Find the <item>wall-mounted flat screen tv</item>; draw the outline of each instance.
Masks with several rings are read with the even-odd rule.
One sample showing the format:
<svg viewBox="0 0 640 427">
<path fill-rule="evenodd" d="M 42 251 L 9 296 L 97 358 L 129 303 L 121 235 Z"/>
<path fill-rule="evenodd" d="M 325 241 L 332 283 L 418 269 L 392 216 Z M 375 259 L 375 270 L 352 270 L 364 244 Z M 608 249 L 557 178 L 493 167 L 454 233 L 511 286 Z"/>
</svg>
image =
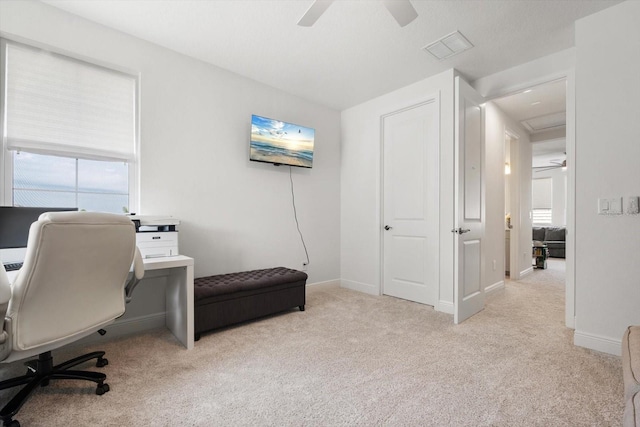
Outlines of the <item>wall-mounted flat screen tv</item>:
<svg viewBox="0 0 640 427">
<path fill-rule="evenodd" d="M 315 129 L 259 116 L 252 115 L 250 154 L 250 160 L 254 161 L 270 163 L 277 165 L 287 165 L 308 168 L 312 167 L 313 161 Z"/>
</svg>

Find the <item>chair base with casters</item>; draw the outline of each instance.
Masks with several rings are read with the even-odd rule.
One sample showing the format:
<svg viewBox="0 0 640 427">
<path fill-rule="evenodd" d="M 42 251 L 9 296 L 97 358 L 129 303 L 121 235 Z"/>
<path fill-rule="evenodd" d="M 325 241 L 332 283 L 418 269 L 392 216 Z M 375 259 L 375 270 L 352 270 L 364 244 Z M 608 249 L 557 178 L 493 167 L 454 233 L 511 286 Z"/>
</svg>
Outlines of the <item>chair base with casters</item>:
<svg viewBox="0 0 640 427">
<path fill-rule="evenodd" d="M 54 366 L 51 352 L 48 351 L 39 355 L 38 359 L 25 362 L 28 371 L 25 375 L 6 380 L 0 382 L 0 390 L 25 385 L 0 411 L 0 417 L 5 427 L 20 427 L 19 421 L 12 419 L 38 386 L 47 386 L 52 379 L 72 379 L 92 381 L 97 383 L 96 394 L 101 395 L 109 391 L 109 385 L 105 383 L 106 375 L 102 373 L 90 371 L 69 370 L 68 369 L 93 359 L 97 359 L 96 366 L 101 367 L 108 365 L 108 360 L 104 358 L 105 352 L 101 351 L 92 352 L 75 358 Z"/>
</svg>

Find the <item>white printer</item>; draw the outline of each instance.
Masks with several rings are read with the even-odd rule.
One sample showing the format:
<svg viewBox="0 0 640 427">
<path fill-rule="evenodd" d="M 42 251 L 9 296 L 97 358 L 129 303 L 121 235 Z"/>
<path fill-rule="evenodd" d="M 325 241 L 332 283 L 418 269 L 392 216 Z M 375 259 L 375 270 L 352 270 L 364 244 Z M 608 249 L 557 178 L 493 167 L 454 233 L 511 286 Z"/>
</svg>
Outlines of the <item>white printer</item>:
<svg viewBox="0 0 640 427">
<path fill-rule="evenodd" d="M 136 242 L 143 258 L 150 258 L 174 256 L 179 255 L 178 244 L 178 233 L 175 227 L 181 223 L 177 218 L 165 216 L 135 215 L 130 216 L 136 227 Z"/>
</svg>

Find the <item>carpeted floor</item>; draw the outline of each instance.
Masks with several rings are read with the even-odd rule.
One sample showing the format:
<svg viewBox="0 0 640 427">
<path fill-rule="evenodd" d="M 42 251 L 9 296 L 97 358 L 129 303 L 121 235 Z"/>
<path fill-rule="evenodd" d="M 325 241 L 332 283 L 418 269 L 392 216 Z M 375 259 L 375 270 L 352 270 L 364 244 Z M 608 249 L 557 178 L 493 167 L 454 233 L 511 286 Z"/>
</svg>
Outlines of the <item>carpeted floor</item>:
<svg viewBox="0 0 640 427">
<path fill-rule="evenodd" d="M 58 351 L 54 356 L 66 357 L 98 348 L 106 350 L 110 365 L 100 369 L 107 373 L 111 392 L 96 397 L 92 385 L 63 381 L 38 390 L 16 417 L 25 426 L 330 426 L 338 425 L 439 426 L 619 426 L 623 410 L 621 369 L 619 358 L 572 346 L 572 331 L 564 327 L 564 299 L 563 274 L 550 266 L 549 270 L 536 270 L 522 281 L 512 282 L 489 296 L 485 310 L 458 326 L 453 325 L 452 316 L 434 311 L 431 307 L 383 296 L 377 297 L 338 288 L 308 287 L 306 312 L 291 312 L 204 335 L 192 351 L 185 351 L 166 329 L 141 335 L 106 341 L 102 345 Z M 19 362 L 2 367 L 2 378 L 24 371 Z M 7 391 L 0 393 L 1 402 L 7 401 Z"/>
</svg>

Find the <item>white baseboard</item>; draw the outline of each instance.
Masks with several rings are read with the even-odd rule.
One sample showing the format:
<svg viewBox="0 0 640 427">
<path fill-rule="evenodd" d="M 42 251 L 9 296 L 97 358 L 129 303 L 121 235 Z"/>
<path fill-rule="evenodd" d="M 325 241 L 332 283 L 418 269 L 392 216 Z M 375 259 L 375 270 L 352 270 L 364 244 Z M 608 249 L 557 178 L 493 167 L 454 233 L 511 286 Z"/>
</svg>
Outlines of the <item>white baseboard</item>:
<svg viewBox="0 0 640 427">
<path fill-rule="evenodd" d="M 453 302 L 440 300 L 439 302 L 438 300 L 438 304 L 436 307 L 436 311 L 437 311 L 449 314 L 454 314 L 454 306 Z"/>
<path fill-rule="evenodd" d="M 570 315 L 569 316 L 565 318 L 565 325 L 566 327 L 571 329 L 575 329 L 575 317 Z"/>
<path fill-rule="evenodd" d="M 621 355 L 621 340 L 617 340 L 593 334 L 575 331 L 574 334 L 574 345 L 614 355 L 619 356 Z"/>
<path fill-rule="evenodd" d="M 344 288 L 365 293 L 367 294 L 379 296 L 380 294 L 379 290 L 376 286 L 359 282 L 344 279 L 340 279 L 340 286 Z"/>
<path fill-rule="evenodd" d="M 166 323 L 166 312 L 160 312 L 128 319 L 117 320 L 106 328 L 105 329 L 109 332 L 119 336 L 151 329 L 165 327 Z"/>
<path fill-rule="evenodd" d="M 331 280 L 309 284 L 305 285 L 307 286 L 305 287 L 312 288 L 315 290 L 327 289 L 340 287 L 341 281 L 338 279 L 334 279 L 336 280 Z"/>
<path fill-rule="evenodd" d="M 165 312 L 161 312 L 129 319 L 117 320 L 104 328 L 107 332 L 105 338 L 109 339 L 121 337 L 154 329 L 164 328 L 166 324 L 166 316 Z M 97 342 L 103 339 L 97 332 L 96 334 L 92 334 L 78 341 L 78 343 L 87 344 Z"/>
<path fill-rule="evenodd" d="M 489 294 L 498 290 L 503 289 L 504 289 L 505 285 L 504 279 L 495 283 L 486 287 L 485 288 L 485 294 Z"/>
<path fill-rule="evenodd" d="M 533 270 L 533 266 L 532 266 L 520 272 L 520 278 L 524 277 L 529 274 L 533 273 L 534 269 Z"/>
<path fill-rule="evenodd" d="M 453 302 L 440 300 L 435 308 L 437 311 L 449 314 L 454 314 L 454 306 Z M 504 281 L 500 281 L 490 285 L 485 288 L 485 294 L 489 294 L 505 287 Z"/>
</svg>

